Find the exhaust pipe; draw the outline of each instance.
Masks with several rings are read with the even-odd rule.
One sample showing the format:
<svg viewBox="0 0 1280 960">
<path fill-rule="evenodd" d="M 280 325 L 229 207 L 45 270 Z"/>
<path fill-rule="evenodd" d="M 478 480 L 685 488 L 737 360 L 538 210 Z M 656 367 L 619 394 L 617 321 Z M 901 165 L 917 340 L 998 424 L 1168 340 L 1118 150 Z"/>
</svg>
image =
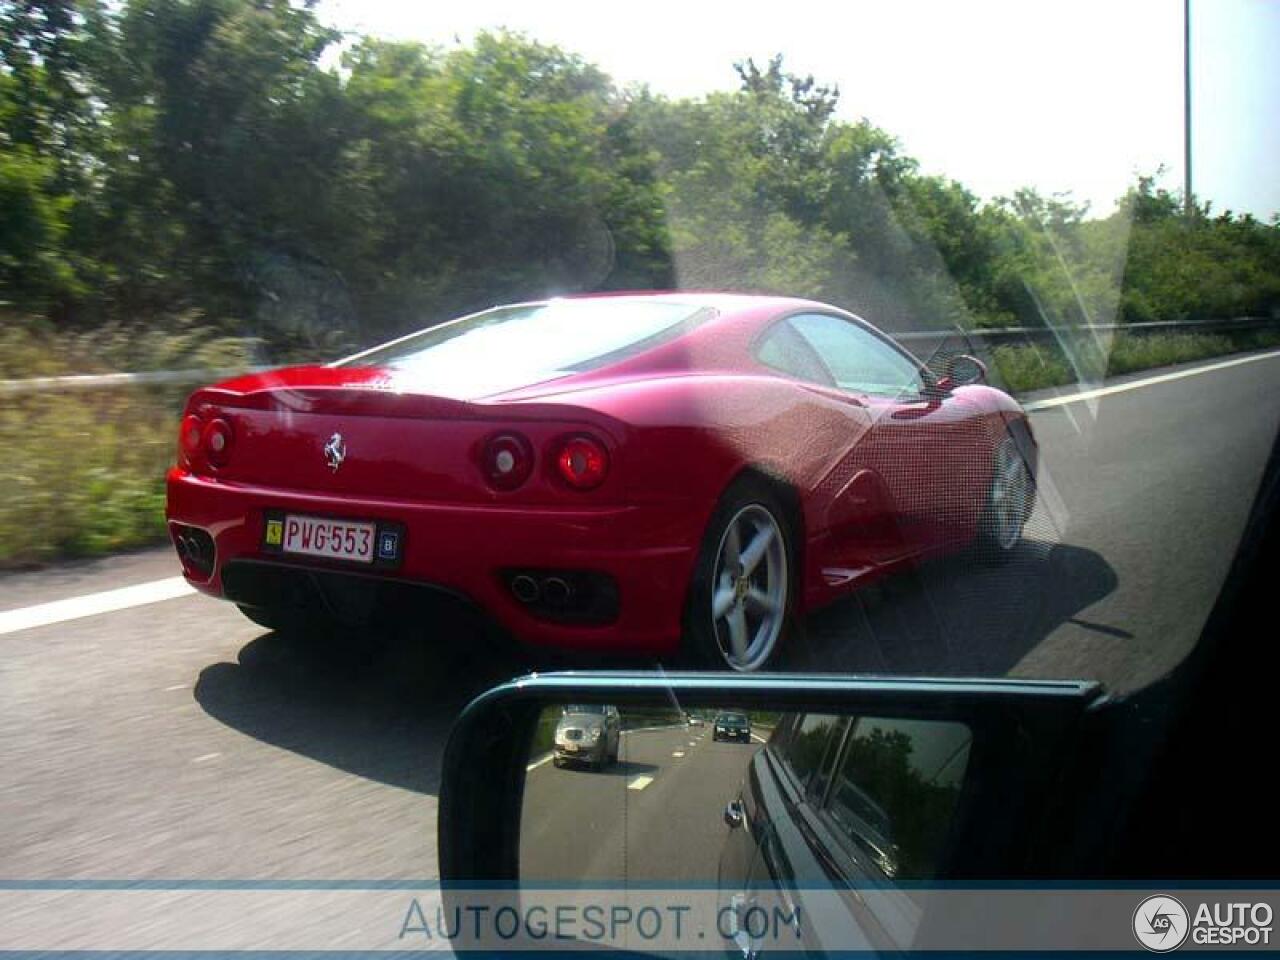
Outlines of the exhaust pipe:
<svg viewBox="0 0 1280 960">
<path fill-rule="evenodd" d="M 542 585 L 542 593 L 547 603 L 553 606 L 563 606 L 571 599 L 573 590 L 570 585 L 563 579 L 559 577 L 546 577 Z"/>
<path fill-rule="evenodd" d="M 510 585 L 511 592 L 519 602 L 527 605 L 536 602 L 540 595 L 540 589 L 536 580 L 532 577 L 525 574 L 520 574 L 512 578 Z"/>
</svg>

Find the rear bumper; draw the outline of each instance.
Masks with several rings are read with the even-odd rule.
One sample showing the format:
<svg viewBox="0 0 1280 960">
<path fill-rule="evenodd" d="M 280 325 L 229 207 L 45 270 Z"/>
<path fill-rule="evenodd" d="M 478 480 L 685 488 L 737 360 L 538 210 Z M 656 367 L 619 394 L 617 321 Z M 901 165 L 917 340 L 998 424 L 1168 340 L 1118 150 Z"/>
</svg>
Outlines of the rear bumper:
<svg viewBox="0 0 1280 960">
<path fill-rule="evenodd" d="M 359 520 L 393 521 L 405 525 L 402 558 L 398 569 L 376 571 L 377 577 L 401 583 L 427 585 L 471 601 L 523 643 L 560 649 L 662 654 L 674 651 L 679 643 L 683 606 L 705 517 L 685 506 L 624 506 L 577 509 L 447 504 L 331 497 L 219 482 L 175 468 L 168 474 L 166 515 L 170 523 L 200 528 L 212 536 L 215 554 L 209 576 L 184 566 L 186 578 L 201 592 L 230 599 L 223 573 L 234 563 L 233 592 L 247 571 L 263 567 L 324 571 L 326 576 L 368 577 L 374 570 L 307 558 L 286 558 L 262 550 L 266 510 L 283 510 Z M 618 588 L 617 618 L 605 625 L 552 622 L 534 615 L 512 595 L 503 571 L 526 568 L 592 571 L 612 577 Z"/>
</svg>

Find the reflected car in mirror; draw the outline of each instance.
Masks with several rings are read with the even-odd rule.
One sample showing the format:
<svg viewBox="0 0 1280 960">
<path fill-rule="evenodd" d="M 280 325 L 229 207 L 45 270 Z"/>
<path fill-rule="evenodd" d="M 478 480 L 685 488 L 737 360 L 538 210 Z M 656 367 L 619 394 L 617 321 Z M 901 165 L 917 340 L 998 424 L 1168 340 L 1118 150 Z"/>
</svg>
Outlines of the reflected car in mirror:
<svg viewBox="0 0 1280 960">
<path fill-rule="evenodd" d="M 713 741 L 735 741 L 748 744 L 751 740 L 751 724 L 749 718 L 743 713 L 720 713 L 715 719 L 713 729 Z"/>
<path fill-rule="evenodd" d="M 554 732 L 553 763 L 557 767 L 573 764 L 583 764 L 598 770 L 618 760 L 620 724 L 617 707 L 606 705 L 581 704 L 564 706 L 562 715 L 556 724 Z"/>
</svg>

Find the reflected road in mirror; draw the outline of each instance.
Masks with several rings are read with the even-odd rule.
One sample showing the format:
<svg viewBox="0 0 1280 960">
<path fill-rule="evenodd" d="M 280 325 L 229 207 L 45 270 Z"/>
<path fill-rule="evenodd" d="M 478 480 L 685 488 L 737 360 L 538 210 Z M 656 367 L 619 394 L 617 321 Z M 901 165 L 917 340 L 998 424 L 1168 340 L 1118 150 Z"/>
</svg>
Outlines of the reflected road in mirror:
<svg viewBox="0 0 1280 960">
<path fill-rule="evenodd" d="M 725 834 L 724 810 L 736 796 L 749 763 L 772 729 L 756 725 L 745 742 L 716 739 L 713 715 L 698 715 L 693 723 L 674 712 L 641 714 L 623 709 L 617 761 L 596 769 L 587 763 L 558 761 L 551 751 L 532 756 L 526 779 L 521 844 L 521 876 L 532 881 L 613 882 L 617 881 L 714 882 Z"/>
</svg>

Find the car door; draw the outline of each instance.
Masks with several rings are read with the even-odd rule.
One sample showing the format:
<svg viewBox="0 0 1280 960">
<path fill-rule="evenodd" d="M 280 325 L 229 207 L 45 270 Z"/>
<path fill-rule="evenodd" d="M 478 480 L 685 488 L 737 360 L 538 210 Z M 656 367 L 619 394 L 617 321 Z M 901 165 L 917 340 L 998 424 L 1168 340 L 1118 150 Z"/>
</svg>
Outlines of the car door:
<svg viewBox="0 0 1280 960">
<path fill-rule="evenodd" d="M 972 733 L 965 724 L 903 718 L 857 717 L 851 719 L 826 789 L 822 794 L 810 793 L 800 814 L 815 846 L 822 851 L 834 874 L 857 893 L 855 909 L 865 930 L 874 931 L 876 942 L 898 949 L 910 948 L 922 921 L 923 905 L 917 898 L 916 885 L 936 879 L 938 863 L 946 849 L 963 778 L 967 772 Z"/>
<path fill-rule="evenodd" d="M 862 481 L 863 491 L 874 488 L 887 514 L 877 518 L 881 547 L 877 560 L 884 563 L 936 549 L 954 540 L 954 530 L 964 530 L 974 510 L 973 461 L 978 453 L 970 435 L 981 428 L 974 409 L 951 393 L 929 390 L 927 375 L 917 361 L 882 335 L 856 320 L 830 313 L 817 312 L 792 315 L 786 321 L 822 361 L 837 389 L 869 416 L 869 429 L 851 447 L 840 471 L 853 479 L 848 492 L 866 498 L 857 488 L 857 478 L 866 470 L 874 476 Z M 841 524 L 843 517 L 853 516 L 839 500 L 831 503 L 831 531 L 835 548 L 846 552 L 864 536 L 866 523 Z"/>
<path fill-rule="evenodd" d="M 851 895 L 848 891 L 829 892 L 830 872 L 821 853 L 813 848 L 798 812 L 810 798 L 825 795 L 847 724 L 843 718 L 829 715 L 803 714 L 782 718 L 766 747 L 754 755 L 738 804 L 739 825 L 730 829 L 721 863 L 720 880 L 729 936 L 746 957 L 761 953 L 759 922 L 769 916 L 771 937 L 799 950 L 820 953 L 834 943 L 859 945 L 868 950 L 886 941 L 869 938 L 858 917 L 848 910 L 831 910 L 833 897 L 842 900 Z"/>
<path fill-rule="evenodd" d="M 839 586 L 882 564 L 893 562 L 907 552 L 899 532 L 891 497 L 876 471 L 865 461 L 871 442 L 872 412 L 860 394 L 841 388 L 821 355 L 825 343 L 814 343 L 797 329 L 798 316 L 784 316 L 767 329 L 756 345 L 756 357 L 763 365 L 806 384 L 811 391 L 826 402 L 825 407 L 834 417 L 812 425 L 812 435 L 805 440 L 817 444 L 822 473 L 808 492 L 812 508 L 811 545 L 819 572 L 828 585 Z"/>
</svg>

